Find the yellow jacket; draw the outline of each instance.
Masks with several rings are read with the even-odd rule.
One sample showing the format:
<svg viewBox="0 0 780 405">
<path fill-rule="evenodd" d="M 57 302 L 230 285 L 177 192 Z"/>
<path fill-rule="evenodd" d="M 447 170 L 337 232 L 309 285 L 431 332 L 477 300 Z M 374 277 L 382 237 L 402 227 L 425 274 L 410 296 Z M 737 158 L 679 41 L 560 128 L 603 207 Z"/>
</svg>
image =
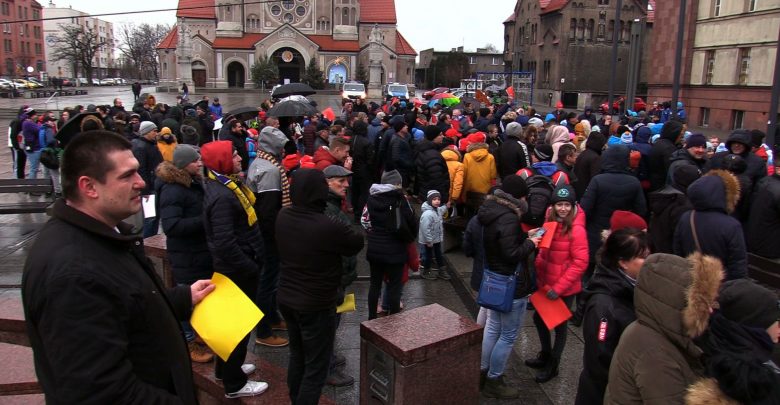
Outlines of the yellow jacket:
<svg viewBox="0 0 780 405">
<path fill-rule="evenodd" d="M 161 140 L 158 139 L 157 146 L 164 160 L 165 161 L 173 162 L 173 154 L 177 144 L 175 137 L 172 143 L 168 144 Z"/>
<path fill-rule="evenodd" d="M 497 176 L 497 171 L 494 157 L 489 153 L 487 144 L 483 143 L 474 143 L 469 146 L 463 160 L 464 181 L 463 194 L 466 195 L 469 191 L 486 194 L 494 183 Z"/>
<path fill-rule="evenodd" d="M 464 177 L 464 170 L 463 163 L 460 162 L 460 154 L 456 151 L 450 149 L 446 149 L 441 152 L 441 154 L 446 162 L 448 168 L 450 183 L 450 189 L 449 191 L 450 201 L 459 201 L 462 193 Z"/>
</svg>

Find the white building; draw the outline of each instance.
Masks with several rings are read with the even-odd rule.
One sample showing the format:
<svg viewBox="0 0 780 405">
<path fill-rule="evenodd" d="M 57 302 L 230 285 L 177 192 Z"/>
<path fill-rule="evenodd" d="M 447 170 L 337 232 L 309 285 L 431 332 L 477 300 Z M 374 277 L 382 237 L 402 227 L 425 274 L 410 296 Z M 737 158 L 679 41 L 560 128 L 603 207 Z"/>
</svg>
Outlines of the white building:
<svg viewBox="0 0 780 405">
<path fill-rule="evenodd" d="M 97 31 L 99 40 L 107 44 L 98 50 L 93 59 L 93 74 L 96 78 L 115 77 L 117 67 L 115 57 L 115 41 L 112 23 L 91 16 L 87 13 L 69 8 L 58 7 L 51 0 L 43 10 L 43 21 L 45 57 L 49 75 L 53 77 L 83 77 L 84 73 L 79 66 L 79 71 L 74 72 L 74 67 L 66 61 L 56 61 L 51 58 L 55 50 L 53 46 L 57 36 L 63 31 L 59 28 L 61 24 L 73 24 L 81 26 L 88 30 Z M 49 20 L 53 18 L 62 18 L 55 20 Z"/>
</svg>

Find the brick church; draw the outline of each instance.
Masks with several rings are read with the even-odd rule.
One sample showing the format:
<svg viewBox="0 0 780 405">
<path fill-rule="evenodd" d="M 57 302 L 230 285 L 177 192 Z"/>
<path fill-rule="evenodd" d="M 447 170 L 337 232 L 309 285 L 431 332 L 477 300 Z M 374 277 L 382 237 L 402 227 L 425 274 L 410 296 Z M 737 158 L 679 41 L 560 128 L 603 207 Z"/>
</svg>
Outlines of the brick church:
<svg viewBox="0 0 780 405">
<path fill-rule="evenodd" d="M 241 0 L 179 0 L 176 24 L 157 47 L 160 63 L 160 83 L 175 85 L 184 76 L 182 70 L 191 69 L 192 83 L 199 88 L 254 88 L 249 71 L 260 56 L 267 56 L 279 66 L 280 81 L 298 82 L 310 60 L 314 59 L 324 73 L 326 82 L 333 83 L 353 80 L 359 63 L 368 72 L 368 55 L 369 35 L 375 26 L 382 32 L 382 83 L 394 82 L 412 83 L 417 53 L 398 30 L 394 0 L 286 0 L 264 3 L 246 4 Z"/>
</svg>

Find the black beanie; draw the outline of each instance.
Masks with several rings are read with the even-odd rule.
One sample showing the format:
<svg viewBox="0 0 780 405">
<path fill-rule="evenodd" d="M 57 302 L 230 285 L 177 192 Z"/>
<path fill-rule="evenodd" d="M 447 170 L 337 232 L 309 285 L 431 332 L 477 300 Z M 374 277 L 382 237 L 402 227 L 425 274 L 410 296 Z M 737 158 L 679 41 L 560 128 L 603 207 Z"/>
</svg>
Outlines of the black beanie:
<svg viewBox="0 0 780 405">
<path fill-rule="evenodd" d="M 766 329 L 780 318 L 780 308 L 778 304 L 778 298 L 776 293 L 765 288 L 748 279 L 737 279 L 723 283 L 718 298 L 721 314 L 730 320 L 740 324 L 757 328 Z"/>
<path fill-rule="evenodd" d="M 533 153 L 540 161 L 551 161 L 554 153 L 551 145 L 547 144 L 542 144 L 536 146 Z"/>
<path fill-rule="evenodd" d="M 519 199 L 528 195 L 528 188 L 526 183 L 524 179 L 517 175 L 512 174 L 505 177 L 502 181 L 501 190 L 509 194 L 513 197 Z"/>
<path fill-rule="evenodd" d="M 750 130 L 751 134 L 751 140 L 752 146 L 757 148 L 762 146 L 764 138 L 766 137 L 766 135 L 763 131 L 756 129 Z"/>
<path fill-rule="evenodd" d="M 678 166 L 672 173 L 673 185 L 677 187 L 681 191 L 685 192 L 687 190 L 688 186 L 701 177 L 701 173 L 697 166 L 689 164 Z"/>
<path fill-rule="evenodd" d="M 551 203 L 554 204 L 558 202 L 565 201 L 571 203 L 572 205 L 576 204 L 576 195 L 574 190 L 571 186 L 567 185 L 563 185 L 557 187 L 554 191 L 551 198 Z"/>
<path fill-rule="evenodd" d="M 433 125 L 429 125 L 424 128 L 424 133 L 425 139 L 432 141 L 442 133 L 441 129 L 437 126 Z"/>
<path fill-rule="evenodd" d="M 396 120 L 392 125 L 393 128 L 396 133 L 400 132 L 407 124 L 402 120 Z"/>
</svg>

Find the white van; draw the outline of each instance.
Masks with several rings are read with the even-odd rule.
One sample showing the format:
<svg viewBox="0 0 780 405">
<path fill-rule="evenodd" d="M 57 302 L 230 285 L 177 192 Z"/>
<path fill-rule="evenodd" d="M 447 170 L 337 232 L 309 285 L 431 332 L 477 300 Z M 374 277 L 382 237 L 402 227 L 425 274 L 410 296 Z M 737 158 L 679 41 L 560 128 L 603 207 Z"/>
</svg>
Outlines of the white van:
<svg viewBox="0 0 780 405">
<path fill-rule="evenodd" d="M 409 99 L 409 90 L 406 84 L 395 83 L 391 83 L 386 85 L 386 89 L 385 93 L 386 97 L 390 98 L 394 97 L 398 97 L 402 99 Z"/>
<path fill-rule="evenodd" d="M 364 83 L 354 82 L 348 82 L 343 84 L 342 99 L 366 99 L 366 91 Z"/>
</svg>

